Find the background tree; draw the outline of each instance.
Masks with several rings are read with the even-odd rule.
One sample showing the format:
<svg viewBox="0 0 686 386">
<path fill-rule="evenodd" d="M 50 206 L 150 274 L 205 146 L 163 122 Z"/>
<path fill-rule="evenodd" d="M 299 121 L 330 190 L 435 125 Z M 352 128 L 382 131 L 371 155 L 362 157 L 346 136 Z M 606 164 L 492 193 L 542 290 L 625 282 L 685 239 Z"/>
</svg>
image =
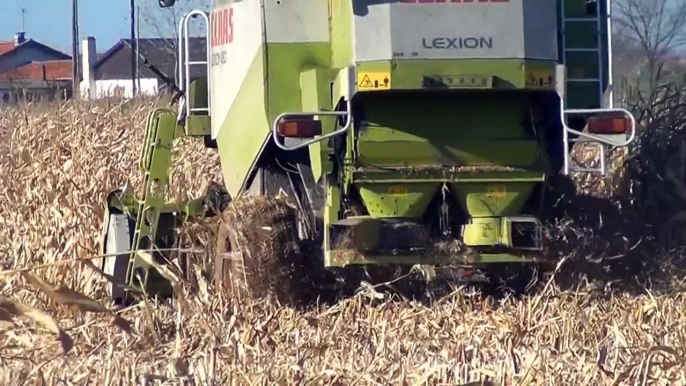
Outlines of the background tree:
<svg viewBox="0 0 686 386">
<path fill-rule="evenodd" d="M 139 17 L 142 31 L 147 35 L 165 38 L 165 47 L 178 63 L 178 29 L 184 15 L 191 10 L 201 10 L 209 12 L 211 8 L 212 0 L 179 0 L 173 7 L 167 8 L 160 8 L 157 1 L 146 0 L 141 2 L 139 9 Z M 206 27 L 204 21 L 197 19 L 190 23 L 191 36 L 200 37 L 206 37 Z M 175 75 L 178 70 L 175 65 Z"/>
<path fill-rule="evenodd" d="M 613 52 L 615 83 L 621 85 L 614 95 L 622 100 L 617 102 L 632 111 L 638 123 L 638 136 L 632 145 L 624 162 L 628 167 L 627 179 L 632 204 L 639 208 L 645 219 L 651 224 L 664 247 L 676 241 L 670 236 L 675 228 L 686 233 L 686 60 L 681 59 L 686 41 L 686 0 L 615 0 L 613 10 Z"/>
<path fill-rule="evenodd" d="M 614 72 L 634 78 L 638 81 L 647 83 L 644 87 L 640 87 L 641 91 L 649 93 L 648 100 L 654 100 L 656 92 L 661 83 L 673 74 L 674 66 L 670 66 L 679 63 L 672 60 L 676 52 L 686 44 L 686 0 L 616 0 L 614 4 L 614 29 L 613 38 L 616 68 Z"/>
</svg>

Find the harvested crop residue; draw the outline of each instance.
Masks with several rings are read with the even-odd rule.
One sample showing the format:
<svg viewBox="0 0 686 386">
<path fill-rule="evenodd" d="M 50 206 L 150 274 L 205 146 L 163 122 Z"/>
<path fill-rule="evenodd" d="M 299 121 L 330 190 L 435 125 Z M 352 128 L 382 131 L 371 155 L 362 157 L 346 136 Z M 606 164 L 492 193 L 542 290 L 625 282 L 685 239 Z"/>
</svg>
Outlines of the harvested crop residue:
<svg viewBox="0 0 686 386">
<path fill-rule="evenodd" d="M 442 297 L 431 305 L 397 299 L 369 299 L 362 294 L 328 305 L 293 308 L 273 302 L 231 298 L 216 294 L 212 280 L 216 220 L 186 226 L 185 232 L 194 238 L 190 283 L 183 286 L 180 300 L 166 304 L 142 303 L 113 314 L 93 303 L 105 299 L 103 275 L 83 260 L 98 256 L 98 239 L 106 194 L 129 180 L 137 187 L 141 176 L 137 166 L 143 135 L 143 123 L 152 101 L 100 102 L 89 105 L 34 105 L 0 110 L 0 259 L 4 267 L 0 305 L 0 384 L 20 385 L 25 381 L 76 385 L 141 384 L 142 380 L 167 380 L 166 384 L 300 384 L 311 381 L 315 384 L 459 384 L 487 378 L 498 384 L 547 384 L 564 385 L 639 384 L 685 384 L 686 310 L 681 290 L 682 270 L 666 263 L 653 270 L 637 269 L 628 274 L 612 262 L 563 265 L 554 283 L 522 299 L 486 297 L 463 289 Z M 217 155 L 198 141 L 187 140 L 179 149 L 173 173 L 173 196 L 181 198 L 203 193 L 210 181 L 222 181 Z M 249 210 L 248 200 L 234 214 Z M 644 289 L 649 277 L 653 289 Z M 20 273 L 29 268 L 33 276 Z"/>
</svg>

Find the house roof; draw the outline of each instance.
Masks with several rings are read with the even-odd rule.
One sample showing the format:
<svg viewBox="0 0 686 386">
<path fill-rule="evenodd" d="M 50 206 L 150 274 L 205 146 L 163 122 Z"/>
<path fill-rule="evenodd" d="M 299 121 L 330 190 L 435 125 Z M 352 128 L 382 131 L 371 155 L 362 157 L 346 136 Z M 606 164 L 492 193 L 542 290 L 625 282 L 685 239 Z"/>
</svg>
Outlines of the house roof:
<svg viewBox="0 0 686 386">
<path fill-rule="evenodd" d="M 12 41 L 0 41 L 0 55 L 2 55 L 14 49 L 15 47 L 15 43 Z"/>
<path fill-rule="evenodd" d="M 54 60 L 56 61 L 34 62 L 29 63 L 6 71 L 0 72 L 0 79 L 9 80 L 20 80 L 18 79 L 39 81 L 46 80 L 52 81 L 63 80 L 72 80 L 72 60 Z"/>
<path fill-rule="evenodd" d="M 138 51 L 141 59 L 147 59 L 150 64 L 155 66 L 164 74 L 171 79 L 175 79 L 176 63 L 176 39 L 160 38 L 140 38 L 138 41 Z M 100 67 L 104 65 L 120 50 L 124 48 L 133 49 L 134 44 L 132 39 L 120 39 L 117 43 L 104 53 L 97 55 L 95 66 L 96 73 Z M 197 61 L 205 60 L 206 56 L 206 38 L 190 38 L 189 53 L 190 59 Z M 194 73 L 198 72 L 199 66 L 194 66 L 191 71 L 191 77 L 195 77 Z M 143 62 L 140 67 L 144 67 Z"/>
<path fill-rule="evenodd" d="M 66 60 L 72 57 L 60 51 L 43 44 L 32 39 L 28 39 L 20 44 L 17 44 L 13 41 L 0 41 L 0 57 L 10 54 L 19 50 L 23 48 L 34 47 L 40 49 L 53 55 L 60 59 Z"/>
</svg>

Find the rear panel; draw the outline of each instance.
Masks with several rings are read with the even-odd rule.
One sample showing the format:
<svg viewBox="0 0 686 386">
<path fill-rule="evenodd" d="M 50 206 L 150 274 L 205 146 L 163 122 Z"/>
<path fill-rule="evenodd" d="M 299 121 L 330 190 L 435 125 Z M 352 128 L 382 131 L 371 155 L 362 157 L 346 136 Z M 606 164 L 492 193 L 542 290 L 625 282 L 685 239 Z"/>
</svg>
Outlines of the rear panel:
<svg viewBox="0 0 686 386">
<path fill-rule="evenodd" d="M 555 2 L 548 0 L 536 0 L 520 1 L 498 0 L 471 2 L 431 2 L 412 0 L 369 5 L 369 1 L 353 0 L 355 62 L 397 59 L 503 59 L 520 58 L 554 60 L 558 57 L 556 39 L 557 23 Z"/>
<path fill-rule="evenodd" d="M 453 82 L 447 89 L 480 88 L 478 99 L 461 94 L 452 96 L 460 108 L 447 108 L 444 115 L 433 113 L 431 120 L 408 118 L 400 126 L 392 120 L 367 133 L 356 133 L 356 166 L 404 163 L 382 148 L 415 142 L 416 160 L 424 167 L 458 166 L 495 163 L 502 166 L 529 163 L 536 152 L 507 155 L 513 159 L 502 160 L 504 141 L 530 141 L 527 128 L 511 121 L 525 119 L 529 110 L 526 97 L 511 94 L 506 98 L 496 99 L 505 90 L 553 90 L 554 64 L 560 59 L 566 60 L 570 68 L 567 98 L 570 107 L 599 105 L 599 84 L 592 84 L 593 76 L 607 84 L 606 59 L 600 67 L 598 52 L 588 49 L 598 42 L 605 43 L 588 25 L 568 18 L 588 17 L 584 0 L 573 0 L 483 1 L 329 1 L 314 1 L 306 6 L 295 0 L 216 0 L 212 19 L 212 115 L 213 136 L 218 139 L 227 184 L 232 195 L 239 194 L 267 139 L 273 118 L 284 112 L 329 108 L 337 100 L 329 100 L 325 93 L 341 68 L 356 63 L 359 74 L 383 74 L 377 80 L 388 78 L 388 86 L 380 90 L 419 90 L 428 88 L 426 78 L 432 77 Z M 390 100 L 381 95 L 364 100 L 364 111 L 370 117 L 383 117 L 392 110 Z M 326 142 L 312 147 L 315 178 L 331 168 Z M 477 126 L 483 126 L 479 131 L 488 145 L 477 145 L 479 139 L 464 140 Z M 503 121 L 484 127 L 490 113 L 498 114 Z M 497 104 L 506 100 L 513 104 L 484 110 L 484 101 Z M 417 105 L 403 111 L 409 115 L 427 110 Z M 559 39 L 563 19 L 566 24 L 565 39 Z M 451 155 L 437 153 L 442 146 L 448 146 Z M 412 103 L 396 96 L 395 103 Z M 444 139 L 440 147 L 436 145 L 436 138 Z M 406 126 L 416 120 L 417 127 Z"/>
<path fill-rule="evenodd" d="M 539 133 L 552 128 L 542 99 L 533 95 L 533 91 L 554 90 L 554 70 L 558 57 L 556 4 L 554 0 L 468 2 L 388 1 L 354 1 L 346 7 L 342 1 L 332 12 L 333 28 L 345 32 L 340 35 L 333 33 L 334 62 L 341 67 L 354 63 L 358 71 L 358 92 L 353 102 L 355 114 L 360 123 L 349 135 L 343 189 L 346 200 L 361 202 L 364 215 L 383 223 L 391 218 L 393 224 L 411 227 L 417 235 L 427 230 L 435 236 L 447 231 L 470 246 L 491 248 L 506 238 L 511 229 L 506 221 L 519 221 L 535 209 L 526 205 L 537 184 L 544 180 L 546 160 L 540 149 Z M 406 250 L 394 241 L 384 239 L 379 224 L 379 240 L 368 253 L 381 261 L 387 250 Z M 329 241 L 336 240 L 338 232 L 355 232 L 356 226 L 334 217 L 330 217 Z M 329 265 L 349 264 L 343 257 L 345 249 L 333 243 L 327 261 Z M 375 232 L 365 228 L 364 234 Z"/>
<path fill-rule="evenodd" d="M 263 154 L 274 118 L 284 112 L 307 112 L 334 108 L 348 83 L 343 68 L 356 65 L 358 85 L 353 102 L 357 124 L 335 147 L 325 140 L 309 148 L 314 179 L 319 181 L 331 171 L 324 214 L 326 265 L 347 265 L 337 257 L 333 228 L 356 228 L 355 221 L 342 221 L 348 203 L 362 204 L 359 220 L 368 235 L 383 222 L 416 230 L 448 231 L 468 245 L 478 247 L 495 261 L 504 258 L 499 247 L 515 248 L 514 260 L 518 259 L 523 245 L 514 243 L 513 223 L 535 223 L 530 216 L 536 208 L 527 202 L 536 188 L 545 178 L 547 166 L 544 132 L 560 132 L 554 92 L 556 63 L 563 61 L 569 65 L 568 104 L 572 107 L 593 107 L 599 103 L 600 84 L 607 85 L 607 59 L 601 63 L 598 49 L 605 47 L 606 39 L 598 37 L 600 20 L 593 14 L 596 25 L 574 19 L 587 16 L 586 0 L 443 0 L 338 0 L 305 2 L 296 0 L 216 0 L 213 18 L 212 48 L 213 134 L 217 139 L 227 186 L 232 197 L 244 191 L 250 173 Z M 334 129 L 327 123 L 324 132 Z M 384 245 L 392 250 L 400 245 Z M 376 256 L 383 260 L 381 249 Z"/>
</svg>

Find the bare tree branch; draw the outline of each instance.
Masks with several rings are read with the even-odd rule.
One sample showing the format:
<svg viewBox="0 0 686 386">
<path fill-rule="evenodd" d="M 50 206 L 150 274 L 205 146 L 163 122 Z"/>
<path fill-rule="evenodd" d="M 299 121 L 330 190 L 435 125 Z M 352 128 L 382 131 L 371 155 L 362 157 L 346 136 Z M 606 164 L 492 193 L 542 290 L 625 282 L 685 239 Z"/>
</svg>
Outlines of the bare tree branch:
<svg viewBox="0 0 686 386">
<path fill-rule="evenodd" d="M 179 1 L 175 6 L 168 8 L 159 8 L 157 1 L 151 1 L 145 0 L 140 7 L 141 22 L 141 26 L 144 30 L 146 35 L 165 39 L 165 49 L 174 60 L 174 74 L 165 74 L 173 79 L 177 79 L 178 65 L 178 49 L 179 45 L 178 38 L 178 30 L 183 17 L 186 13 L 196 9 L 209 12 L 212 5 L 212 0 Z M 193 21 L 189 24 L 189 35 L 206 37 L 206 28 L 201 20 Z"/>
<path fill-rule="evenodd" d="M 686 44 L 686 0 L 618 0 L 615 4 L 616 9 L 615 22 L 619 28 L 618 35 L 636 45 L 641 51 L 641 57 L 645 58 L 644 66 L 648 73 L 650 90 L 656 90 L 663 76 L 664 65 L 669 55 Z"/>
<path fill-rule="evenodd" d="M 178 31 L 181 20 L 186 13 L 195 9 L 209 12 L 211 6 L 212 0 L 196 0 L 194 1 L 179 1 L 174 7 L 166 8 L 160 8 L 155 1 L 146 1 L 142 4 L 141 9 L 142 26 L 144 26 L 150 35 L 158 37 L 170 39 L 166 47 L 172 55 L 177 59 L 178 35 Z M 204 36 L 206 31 L 202 21 L 191 22 L 190 36 Z"/>
</svg>

